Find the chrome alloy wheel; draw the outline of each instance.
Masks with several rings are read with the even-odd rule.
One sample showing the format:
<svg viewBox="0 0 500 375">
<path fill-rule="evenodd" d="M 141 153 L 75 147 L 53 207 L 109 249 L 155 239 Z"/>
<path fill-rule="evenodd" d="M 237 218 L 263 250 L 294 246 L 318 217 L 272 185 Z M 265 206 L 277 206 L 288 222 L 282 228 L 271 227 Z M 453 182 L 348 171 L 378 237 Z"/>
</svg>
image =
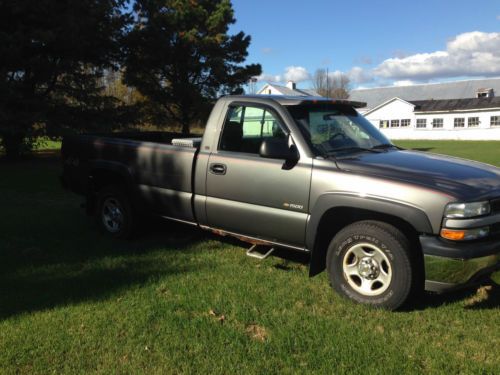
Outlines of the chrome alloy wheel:
<svg viewBox="0 0 500 375">
<path fill-rule="evenodd" d="M 344 276 L 350 286 L 357 292 L 366 296 L 377 296 L 386 291 L 390 284 L 392 277 L 392 266 L 387 256 L 380 248 L 373 244 L 369 243 L 358 243 L 347 250 L 343 259 L 343 268 Z"/>
<path fill-rule="evenodd" d="M 111 233 L 115 233 L 119 232 L 122 227 L 124 219 L 123 209 L 117 199 L 112 197 L 108 197 L 104 202 L 102 206 L 101 217 L 105 228 Z"/>
</svg>

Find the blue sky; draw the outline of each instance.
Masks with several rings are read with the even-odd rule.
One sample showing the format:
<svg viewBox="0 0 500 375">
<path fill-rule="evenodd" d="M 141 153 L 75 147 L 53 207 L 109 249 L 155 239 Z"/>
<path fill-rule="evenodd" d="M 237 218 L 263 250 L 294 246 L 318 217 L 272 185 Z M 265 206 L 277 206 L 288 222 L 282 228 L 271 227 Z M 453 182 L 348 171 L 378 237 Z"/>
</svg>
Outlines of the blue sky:
<svg viewBox="0 0 500 375">
<path fill-rule="evenodd" d="M 328 68 L 330 72 L 343 72 L 350 75 L 353 87 L 368 87 L 372 86 L 429 82 L 476 77 L 500 76 L 500 0 L 463 1 L 459 0 L 380 1 L 272 0 L 232 0 L 237 22 L 231 28 L 231 32 L 243 31 L 253 37 L 247 62 L 262 63 L 263 73 L 261 81 L 283 81 L 291 77 L 300 82 L 299 87 L 309 87 L 311 82 L 306 79 L 318 68 Z"/>
</svg>

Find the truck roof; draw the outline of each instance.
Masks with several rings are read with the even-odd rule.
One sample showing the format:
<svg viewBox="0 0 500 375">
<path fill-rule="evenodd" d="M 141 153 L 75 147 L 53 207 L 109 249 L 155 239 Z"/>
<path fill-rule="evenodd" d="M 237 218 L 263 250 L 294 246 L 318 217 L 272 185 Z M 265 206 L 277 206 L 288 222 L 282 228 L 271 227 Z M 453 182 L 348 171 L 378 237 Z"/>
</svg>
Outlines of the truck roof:
<svg viewBox="0 0 500 375">
<path fill-rule="evenodd" d="M 340 104 L 350 106 L 354 108 L 361 108 L 366 107 L 366 103 L 357 101 L 353 101 L 346 99 L 342 99 L 328 98 L 317 96 L 297 96 L 275 95 L 230 95 L 223 98 L 230 100 L 246 100 L 250 99 L 267 100 L 272 100 L 280 104 L 285 106 L 290 105 L 303 105 L 319 103 L 325 103 Z"/>
</svg>

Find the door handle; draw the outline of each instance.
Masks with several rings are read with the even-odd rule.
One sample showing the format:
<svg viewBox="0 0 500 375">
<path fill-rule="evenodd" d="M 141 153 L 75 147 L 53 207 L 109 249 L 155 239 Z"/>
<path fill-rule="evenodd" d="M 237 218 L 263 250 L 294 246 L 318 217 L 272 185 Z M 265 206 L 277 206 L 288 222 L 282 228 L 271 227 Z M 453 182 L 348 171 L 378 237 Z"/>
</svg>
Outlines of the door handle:
<svg viewBox="0 0 500 375">
<path fill-rule="evenodd" d="M 210 165 L 210 169 L 209 167 L 211 173 L 219 175 L 225 175 L 227 170 L 227 168 L 225 164 L 214 163 Z"/>
</svg>

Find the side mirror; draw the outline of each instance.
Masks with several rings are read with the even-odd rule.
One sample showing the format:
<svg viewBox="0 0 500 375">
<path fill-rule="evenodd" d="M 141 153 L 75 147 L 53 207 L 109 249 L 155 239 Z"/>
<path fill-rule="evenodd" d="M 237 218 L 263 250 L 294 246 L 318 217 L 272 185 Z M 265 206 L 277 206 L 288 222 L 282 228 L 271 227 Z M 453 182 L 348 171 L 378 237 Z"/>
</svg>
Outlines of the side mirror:
<svg viewBox="0 0 500 375">
<path fill-rule="evenodd" d="M 290 146 L 288 144 L 288 140 L 285 138 L 269 138 L 263 140 L 261 144 L 259 155 L 264 158 L 276 159 L 293 160 L 298 160 L 299 157 L 297 149 L 294 145 Z"/>
</svg>

